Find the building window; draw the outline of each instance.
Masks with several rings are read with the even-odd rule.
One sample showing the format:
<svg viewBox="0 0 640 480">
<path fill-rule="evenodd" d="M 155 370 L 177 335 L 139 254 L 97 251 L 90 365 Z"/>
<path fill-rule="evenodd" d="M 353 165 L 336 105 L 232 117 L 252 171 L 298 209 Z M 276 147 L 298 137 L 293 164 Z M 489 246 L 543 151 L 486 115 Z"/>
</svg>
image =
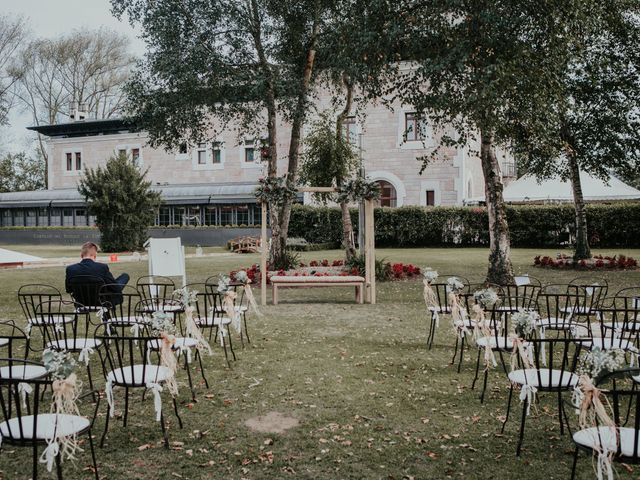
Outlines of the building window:
<svg viewBox="0 0 640 480">
<path fill-rule="evenodd" d="M 217 141 L 212 143 L 212 163 L 215 164 L 221 164 L 222 162 L 222 153 L 221 149 L 222 147 L 222 143 Z"/>
<path fill-rule="evenodd" d="M 165 226 L 167 226 L 171 224 L 171 211 L 170 207 L 160 207 L 158 215 L 158 225 Z"/>
<path fill-rule="evenodd" d="M 74 220 L 73 209 L 69 208 L 66 208 L 62 209 L 62 226 L 73 226 L 74 224 Z"/>
<path fill-rule="evenodd" d="M 353 145 L 357 144 L 358 136 L 357 132 L 356 117 L 354 116 L 349 116 L 344 119 L 342 123 L 342 134 L 343 138 Z"/>
<path fill-rule="evenodd" d="M 419 115 L 415 112 L 406 112 L 405 115 L 405 141 L 409 142 L 412 141 L 420 141 L 424 140 L 423 124 L 422 120 Z"/>
<path fill-rule="evenodd" d="M 241 225 L 248 225 L 249 223 L 249 210 L 247 205 L 239 205 L 236 210 L 236 224 Z"/>
<path fill-rule="evenodd" d="M 202 143 L 199 143 L 197 147 L 197 163 L 200 165 L 204 165 L 206 164 L 207 154 L 206 144 Z"/>
<path fill-rule="evenodd" d="M 254 163 L 255 161 L 255 148 L 251 147 L 245 147 L 245 163 Z"/>
<path fill-rule="evenodd" d="M 36 226 L 37 222 L 36 220 L 37 216 L 37 210 L 31 209 L 25 211 L 25 226 Z"/>
<path fill-rule="evenodd" d="M 81 153 L 79 152 L 75 152 L 75 170 L 80 171 L 82 168 Z"/>
<path fill-rule="evenodd" d="M 50 225 L 53 226 L 60 226 L 62 225 L 61 218 L 61 213 L 62 215 L 61 209 L 57 208 L 53 208 L 51 211 L 51 216 Z"/>
<path fill-rule="evenodd" d="M 140 166 L 140 149 L 138 148 L 132 148 L 131 151 L 132 161 L 135 166 Z"/>
<path fill-rule="evenodd" d="M 184 155 L 188 154 L 188 146 L 186 142 L 184 142 L 179 145 L 178 153 L 182 155 Z"/>
<path fill-rule="evenodd" d="M 73 156 L 71 152 L 67 152 L 66 155 L 66 170 L 68 171 L 72 171 L 73 169 Z"/>
<path fill-rule="evenodd" d="M 435 206 L 435 191 L 433 190 L 426 190 L 426 194 L 425 196 L 426 202 L 426 206 Z"/>
<path fill-rule="evenodd" d="M 208 225 L 217 225 L 217 207 L 213 207 L 209 206 L 205 208 L 205 224 Z"/>
<path fill-rule="evenodd" d="M 381 192 L 380 201 L 380 206 L 385 207 L 397 207 L 397 195 L 395 187 L 390 183 L 386 181 L 378 181 L 378 186 L 379 184 Z"/>
<path fill-rule="evenodd" d="M 86 226 L 87 224 L 86 210 L 80 208 L 75 210 L 75 225 L 78 226 Z"/>
<path fill-rule="evenodd" d="M 220 225 L 224 226 L 228 225 L 232 225 L 234 224 L 233 217 L 233 207 L 227 207 L 229 206 L 225 207 L 220 208 Z"/>
<path fill-rule="evenodd" d="M 38 211 L 38 225 L 41 226 L 48 226 L 49 224 L 48 209 L 46 208 L 39 208 Z"/>
<path fill-rule="evenodd" d="M 125 156 L 123 157 L 127 157 L 127 150 L 125 149 L 118 149 L 118 156 L 120 157 Z"/>
<path fill-rule="evenodd" d="M 11 210 L 7 209 L 3 210 L 2 211 L 1 224 L 3 227 L 7 227 L 12 226 L 12 219 Z"/>
</svg>

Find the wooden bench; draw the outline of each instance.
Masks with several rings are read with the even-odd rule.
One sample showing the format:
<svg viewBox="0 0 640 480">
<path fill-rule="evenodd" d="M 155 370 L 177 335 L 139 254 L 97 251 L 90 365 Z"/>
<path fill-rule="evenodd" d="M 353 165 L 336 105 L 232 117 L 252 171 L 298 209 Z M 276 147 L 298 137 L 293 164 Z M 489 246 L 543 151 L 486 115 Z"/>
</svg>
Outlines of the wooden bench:
<svg viewBox="0 0 640 480">
<path fill-rule="evenodd" d="M 278 305 L 278 288 L 284 288 L 338 287 L 342 286 L 351 287 L 355 287 L 356 303 L 363 304 L 363 291 L 365 283 L 365 278 L 358 276 L 302 276 L 280 275 L 275 275 L 270 278 L 272 286 L 272 304 Z"/>
<path fill-rule="evenodd" d="M 260 248 L 261 240 L 258 238 L 247 236 L 235 238 L 229 242 L 230 250 L 235 253 L 257 253 Z"/>
</svg>

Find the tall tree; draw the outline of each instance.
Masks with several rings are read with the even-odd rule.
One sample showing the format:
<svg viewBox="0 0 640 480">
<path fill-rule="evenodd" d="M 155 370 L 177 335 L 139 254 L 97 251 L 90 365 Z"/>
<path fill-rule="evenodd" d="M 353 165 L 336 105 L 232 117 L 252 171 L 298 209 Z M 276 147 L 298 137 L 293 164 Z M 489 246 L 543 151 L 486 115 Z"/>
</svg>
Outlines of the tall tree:
<svg viewBox="0 0 640 480">
<path fill-rule="evenodd" d="M 122 88 L 129 77 L 131 69 L 134 64 L 134 58 L 129 52 L 130 41 L 127 37 L 105 29 L 100 29 L 95 31 L 83 30 L 73 32 L 55 39 L 37 39 L 29 43 L 12 69 L 13 77 L 18 80 L 17 95 L 23 106 L 30 114 L 35 125 L 52 125 L 69 118 L 72 108 L 82 108 L 89 116 L 98 119 L 122 115 L 123 99 Z M 41 157 L 48 163 L 47 152 L 42 136 L 38 134 L 38 143 Z"/>
<path fill-rule="evenodd" d="M 25 191 L 39 190 L 45 188 L 44 179 L 45 173 L 43 167 L 43 162 L 38 157 L 31 157 L 25 152 L 9 153 L 0 158 L 0 192 Z"/>
<path fill-rule="evenodd" d="M 124 153 L 109 159 L 104 167 L 85 170 L 78 184 L 78 190 L 86 199 L 89 212 L 96 216 L 96 223 L 101 233 L 102 246 L 107 251 L 131 251 L 140 249 L 147 238 L 147 227 L 152 224 L 161 201 L 160 193 L 152 190 L 151 183 L 145 179 L 146 172 L 142 172 Z"/>
<path fill-rule="evenodd" d="M 539 139 L 531 135 L 527 124 L 516 139 L 520 162 L 525 170 L 541 179 L 557 176 L 571 181 L 575 206 L 576 228 L 575 260 L 591 258 L 584 197 L 579 172 L 587 172 L 607 181 L 613 171 L 631 178 L 640 175 L 640 47 L 640 7 L 637 2 L 625 0 L 613 0 L 605 4 L 595 3 L 590 7 L 590 15 L 579 24 L 581 34 L 571 47 L 573 54 L 560 78 L 562 94 L 553 110 L 559 120 L 555 129 L 542 148 L 538 145 Z"/>
<path fill-rule="evenodd" d="M 518 120 L 522 119 L 538 130 L 546 130 L 545 119 L 558 93 L 557 78 L 567 61 L 569 41 L 575 33 L 576 19 L 582 17 L 581 1 L 531 0 L 484 0 L 469 2 L 450 0 L 427 2 L 410 0 L 401 4 L 397 22 L 404 24 L 402 58 L 412 61 L 395 83 L 398 95 L 439 129 L 439 146 L 473 144 L 477 143 L 484 179 L 489 222 L 490 252 L 487 278 L 489 282 L 502 284 L 513 281 L 513 271 L 510 256 L 510 239 L 503 197 L 503 187 L 496 146 L 511 147 Z M 425 163 L 435 157 L 429 155 Z"/>
<path fill-rule="evenodd" d="M 17 78 L 11 71 L 14 60 L 27 36 L 27 30 L 25 22 L 23 18 L 13 18 L 4 15 L 0 15 L 0 125 L 6 124 L 9 111 L 13 100 L 12 90 Z"/>
<path fill-rule="evenodd" d="M 132 22 L 141 24 L 144 38 L 148 46 L 146 56 L 129 88 L 129 105 L 133 120 L 150 134 L 150 144 L 171 149 L 186 141 L 197 143 L 210 138 L 219 130 L 233 124 L 243 136 L 249 135 L 259 139 L 267 130 L 267 173 L 270 178 L 278 175 L 278 122 L 280 117 L 291 123 L 286 175 L 288 183 L 294 185 L 298 174 L 302 130 L 309 108 L 309 96 L 315 82 L 315 62 L 318 45 L 332 1 L 327 0 L 297 0 L 285 2 L 273 0 L 255 0 L 203 2 L 196 0 L 112 0 L 113 11 L 118 16 L 127 13 Z M 277 265 L 284 257 L 291 205 L 288 200 L 280 208 L 270 208 L 272 235 L 270 259 Z"/>
</svg>

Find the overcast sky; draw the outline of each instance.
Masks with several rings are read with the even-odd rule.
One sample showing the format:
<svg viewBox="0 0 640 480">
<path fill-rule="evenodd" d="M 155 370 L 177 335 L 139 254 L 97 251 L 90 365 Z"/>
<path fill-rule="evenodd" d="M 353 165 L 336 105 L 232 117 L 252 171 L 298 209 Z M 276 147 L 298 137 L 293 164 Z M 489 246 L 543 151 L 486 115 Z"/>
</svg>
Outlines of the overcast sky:
<svg viewBox="0 0 640 480">
<path fill-rule="evenodd" d="M 55 37 L 76 29 L 106 27 L 129 36 L 132 42 L 132 54 L 141 55 L 144 51 L 144 43 L 138 38 L 135 30 L 125 21 L 119 21 L 110 14 L 110 0 L 0 0 L 0 15 L 24 16 L 34 37 Z M 30 117 L 14 109 L 10 117 L 10 126 L 2 129 L 0 133 L 0 151 L 15 151 L 27 149 L 29 135 L 25 128 L 30 125 Z"/>
</svg>

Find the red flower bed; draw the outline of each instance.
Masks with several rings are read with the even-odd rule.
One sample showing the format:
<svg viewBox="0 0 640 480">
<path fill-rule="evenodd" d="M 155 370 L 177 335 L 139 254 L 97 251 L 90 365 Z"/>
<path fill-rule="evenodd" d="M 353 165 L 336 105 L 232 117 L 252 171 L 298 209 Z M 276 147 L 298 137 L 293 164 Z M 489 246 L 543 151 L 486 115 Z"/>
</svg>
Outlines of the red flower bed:
<svg viewBox="0 0 640 480">
<path fill-rule="evenodd" d="M 590 270 L 599 269 L 632 269 L 637 268 L 638 264 L 636 259 L 624 255 L 610 256 L 594 255 L 592 259 L 575 262 L 572 257 L 565 254 L 558 254 L 555 258 L 537 255 L 534 259 L 534 265 L 539 267 L 548 268 L 565 268 Z"/>
</svg>

